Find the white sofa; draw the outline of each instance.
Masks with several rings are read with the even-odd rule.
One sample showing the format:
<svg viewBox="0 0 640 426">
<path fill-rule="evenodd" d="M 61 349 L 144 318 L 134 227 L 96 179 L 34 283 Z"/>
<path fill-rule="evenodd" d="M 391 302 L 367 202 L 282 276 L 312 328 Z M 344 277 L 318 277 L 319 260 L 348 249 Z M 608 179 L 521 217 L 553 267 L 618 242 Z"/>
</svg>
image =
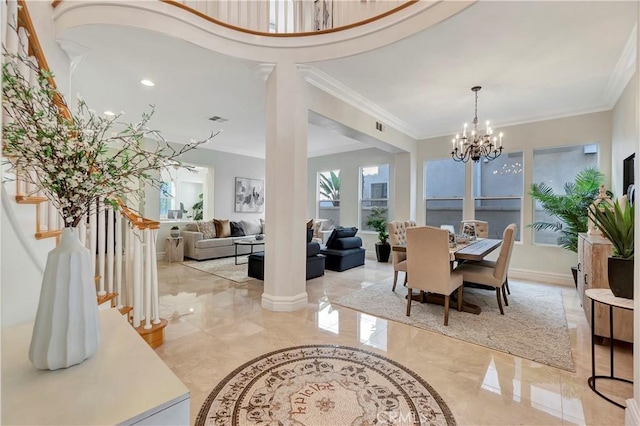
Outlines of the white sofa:
<svg viewBox="0 0 640 426">
<path fill-rule="evenodd" d="M 251 219 L 237 221 L 243 229 L 246 235 L 238 237 L 231 237 L 213 238 L 205 239 L 203 233 L 198 231 L 196 222 L 188 223 L 185 230 L 181 232 L 184 242 L 184 253 L 185 257 L 197 260 L 205 260 L 233 256 L 236 249 L 233 241 L 255 238 L 255 235 L 264 233 L 263 222 L 259 219 Z M 251 252 L 251 246 L 239 245 L 237 248 L 239 254 L 247 254 Z M 264 251 L 264 246 L 253 246 L 254 252 Z"/>
</svg>

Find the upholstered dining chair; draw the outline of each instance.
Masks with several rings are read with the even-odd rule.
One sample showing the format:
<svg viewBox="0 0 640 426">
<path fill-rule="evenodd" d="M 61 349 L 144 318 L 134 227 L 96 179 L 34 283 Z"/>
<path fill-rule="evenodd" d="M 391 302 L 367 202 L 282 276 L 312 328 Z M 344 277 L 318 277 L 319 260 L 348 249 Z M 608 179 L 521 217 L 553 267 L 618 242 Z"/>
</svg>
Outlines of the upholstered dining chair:
<svg viewBox="0 0 640 426">
<path fill-rule="evenodd" d="M 487 238 L 489 233 L 488 232 L 488 222 L 479 220 L 462 220 L 460 227 L 460 234 L 462 234 L 465 226 L 465 224 L 470 224 L 474 225 L 475 229 L 475 235 L 480 238 Z"/>
<path fill-rule="evenodd" d="M 391 245 L 406 245 L 406 227 L 405 222 L 395 220 L 387 223 L 387 228 Z M 394 278 L 392 290 L 394 292 L 397 284 L 398 272 L 405 272 L 404 283 L 405 285 L 407 281 L 407 274 L 406 253 L 394 251 L 392 251 L 392 261 L 394 269 Z"/>
<path fill-rule="evenodd" d="M 475 283 L 490 286 L 496 289 L 497 302 L 499 307 L 500 313 L 504 315 L 501 298 L 503 298 L 507 307 L 508 303 L 505 287 L 507 280 L 507 273 L 514 244 L 517 225 L 512 223 L 506 227 L 503 233 L 503 241 L 498 258 L 495 262 L 488 261 L 478 262 L 465 262 L 457 267 L 456 270 L 462 273 L 465 282 Z"/>
<path fill-rule="evenodd" d="M 444 325 L 448 326 L 450 295 L 457 289 L 457 310 L 462 311 L 463 293 L 463 278 L 462 274 L 450 268 L 449 241 L 449 231 L 429 226 L 423 227 L 411 227 L 406 230 L 407 246 L 407 272 L 410 278 L 407 284 L 407 306 L 406 315 L 410 316 L 412 297 L 412 289 L 417 289 L 421 291 L 438 294 L 444 296 Z"/>
</svg>

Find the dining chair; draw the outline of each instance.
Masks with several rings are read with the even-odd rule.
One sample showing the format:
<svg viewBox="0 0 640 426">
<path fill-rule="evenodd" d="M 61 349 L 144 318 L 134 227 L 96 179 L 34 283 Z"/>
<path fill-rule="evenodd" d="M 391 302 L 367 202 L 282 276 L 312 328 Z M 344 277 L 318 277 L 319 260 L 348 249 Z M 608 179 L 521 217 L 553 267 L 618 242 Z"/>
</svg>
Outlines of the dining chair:
<svg viewBox="0 0 640 426">
<path fill-rule="evenodd" d="M 454 234 L 455 236 L 455 230 L 453 226 L 451 225 L 440 225 L 441 230 L 442 229 L 445 229 L 449 231 L 449 232 Z"/>
<path fill-rule="evenodd" d="M 395 220 L 387 223 L 387 230 L 389 235 L 390 245 L 406 245 L 406 222 Z M 399 271 L 405 272 L 404 283 L 406 286 L 407 280 L 407 272 L 406 253 L 394 251 L 392 251 L 392 261 L 394 269 L 394 278 L 392 291 L 395 291 Z"/>
<path fill-rule="evenodd" d="M 475 228 L 475 235 L 480 238 L 487 238 L 489 233 L 488 232 L 488 222 L 479 220 L 462 220 L 460 227 L 460 234 L 462 234 L 465 226 L 465 224 L 473 224 Z"/>
<path fill-rule="evenodd" d="M 502 305 L 502 298 L 504 298 L 505 305 L 508 306 L 507 294 L 505 288 L 505 284 L 507 281 L 507 273 L 514 244 L 517 225 L 512 223 L 506 227 L 503 233 L 503 241 L 498 258 L 495 262 L 488 261 L 480 262 L 465 262 L 458 266 L 455 270 L 461 272 L 465 282 L 480 284 L 496 288 L 497 301 L 500 312 L 504 316 L 504 311 Z"/>
<path fill-rule="evenodd" d="M 450 268 L 449 241 L 449 231 L 429 226 L 423 227 L 413 227 L 406 229 L 407 247 L 407 272 L 410 278 L 407 284 L 407 306 L 406 315 L 410 316 L 412 297 L 412 289 L 438 294 L 444 296 L 444 325 L 448 326 L 450 295 L 457 289 L 457 310 L 462 311 L 463 293 L 463 278 L 462 274 Z"/>
</svg>

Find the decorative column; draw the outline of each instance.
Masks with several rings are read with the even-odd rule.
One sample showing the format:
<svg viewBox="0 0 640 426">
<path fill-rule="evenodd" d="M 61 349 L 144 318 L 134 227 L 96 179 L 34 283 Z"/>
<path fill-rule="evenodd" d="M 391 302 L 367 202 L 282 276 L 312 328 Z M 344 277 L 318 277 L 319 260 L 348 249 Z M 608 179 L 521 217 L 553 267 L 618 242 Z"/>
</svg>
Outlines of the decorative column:
<svg viewBox="0 0 640 426">
<path fill-rule="evenodd" d="M 262 308 L 274 311 L 293 311 L 307 307 L 308 297 L 306 291 L 306 240 L 307 160 L 307 106 L 303 79 L 299 74 L 295 63 L 287 61 L 277 63 L 267 79 L 266 89 L 266 159 L 265 194 L 266 212 L 265 217 L 266 229 L 264 291 L 262 298 Z"/>
<path fill-rule="evenodd" d="M 416 220 L 416 191 L 417 193 L 416 182 L 417 178 L 416 171 L 416 152 L 408 152 L 395 154 L 394 175 L 394 200 L 393 217 L 389 216 L 389 220 Z"/>
</svg>

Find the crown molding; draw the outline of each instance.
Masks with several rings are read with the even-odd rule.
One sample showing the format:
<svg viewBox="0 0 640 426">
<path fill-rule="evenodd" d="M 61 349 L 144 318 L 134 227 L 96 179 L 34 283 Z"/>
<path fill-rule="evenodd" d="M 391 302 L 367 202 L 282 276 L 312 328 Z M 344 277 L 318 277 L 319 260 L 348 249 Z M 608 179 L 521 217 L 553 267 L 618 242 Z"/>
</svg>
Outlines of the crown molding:
<svg viewBox="0 0 640 426">
<path fill-rule="evenodd" d="M 395 116 L 365 97 L 324 73 L 313 66 L 297 64 L 297 66 L 304 79 L 310 84 L 371 116 L 377 120 L 415 139 L 415 135 L 419 133 L 418 131 L 406 122 Z"/>
<path fill-rule="evenodd" d="M 602 94 L 602 102 L 609 107 L 609 109 L 613 108 L 632 77 L 636 70 L 637 53 L 637 32 L 638 28 L 636 23 L 633 28 L 622 52 L 615 66 L 611 76 Z"/>
</svg>

